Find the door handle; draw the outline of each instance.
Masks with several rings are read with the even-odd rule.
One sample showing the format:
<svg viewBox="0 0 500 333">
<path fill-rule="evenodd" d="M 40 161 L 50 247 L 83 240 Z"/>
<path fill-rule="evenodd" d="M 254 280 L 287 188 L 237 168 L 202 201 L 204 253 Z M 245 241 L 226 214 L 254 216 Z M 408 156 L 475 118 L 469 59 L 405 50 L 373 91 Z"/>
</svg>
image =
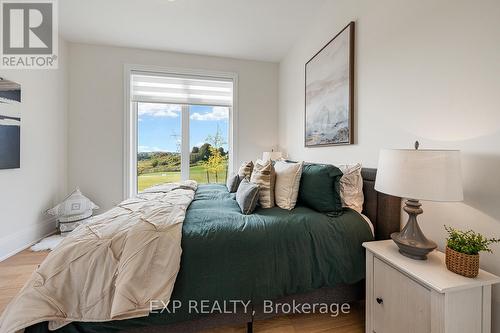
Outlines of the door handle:
<svg viewBox="0 0 500 333">
<path fill-rule="evenodd" d="M 383 304 L 383 299 L 379 297 L 377 297 L 376 300 L 378 304 Z"/>
</svg>

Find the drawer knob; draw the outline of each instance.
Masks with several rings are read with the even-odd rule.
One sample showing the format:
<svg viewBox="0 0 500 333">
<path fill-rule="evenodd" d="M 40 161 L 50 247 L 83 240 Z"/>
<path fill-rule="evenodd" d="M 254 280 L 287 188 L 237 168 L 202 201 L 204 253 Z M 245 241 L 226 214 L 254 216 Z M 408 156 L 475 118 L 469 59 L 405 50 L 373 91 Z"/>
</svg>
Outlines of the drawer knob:
<svg viewBox="0 0 500 333">
<path fill-rule="evenodd" d="M 378 304 L 383 304 L 383 299 L 379 297 L 377 297 L 376 300 Z"/>
</svg>

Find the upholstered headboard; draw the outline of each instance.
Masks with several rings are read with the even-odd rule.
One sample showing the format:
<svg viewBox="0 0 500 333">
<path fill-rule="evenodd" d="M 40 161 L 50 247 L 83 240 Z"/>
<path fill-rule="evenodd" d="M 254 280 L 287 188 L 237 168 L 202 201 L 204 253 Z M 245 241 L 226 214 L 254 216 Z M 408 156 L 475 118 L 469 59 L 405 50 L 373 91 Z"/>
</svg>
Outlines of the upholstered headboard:
<svg viewBox="0 0 500 333">
<path fill-rule="evenodd" d="M 362 170 L 364 199 L 363 212 L 371 221 L 374 226 L 375 232 L 375 239 L 380 240 L 389 239 L 392 232 L 400 231 L 401 198 L 377 192 L 374 188 L 377 170 L 370 168 L 363 168 Z"/>
</svg>

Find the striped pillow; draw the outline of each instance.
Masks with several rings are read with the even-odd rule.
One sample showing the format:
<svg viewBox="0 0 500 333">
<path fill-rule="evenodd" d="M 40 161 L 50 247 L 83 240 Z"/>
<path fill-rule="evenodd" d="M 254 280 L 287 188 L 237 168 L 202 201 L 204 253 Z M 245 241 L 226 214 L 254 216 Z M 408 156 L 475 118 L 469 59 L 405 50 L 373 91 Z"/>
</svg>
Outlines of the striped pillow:
<svg viewBox="0 0 500 333">
<path fill-rule="evenodd" d="M 262 208 L 271 208 L 275 206 L 274 194 L 275 180 L 275 171 L 273 165 L 271 161 L 265 161 L 257 160 L 254 167 L 250 180 L 253 183 L 259 185 L 259 203 Z"/>
<path fill-rule="evenodd" d="M 244 162 L 240 167 L 238 173 L 239 178 L 240 176 L 240 180 L 247 178 L 249 181 L 254 167 L 254 165 L 252 161 L 248 161 L 250 162 Z"/>
<path fill-rule="evenodd" d="M 363 209 L 364 198 L 363 189 L 363 179 L 361 173 L 362 167 L 363 166 L 359 163 L 352 165 L 339 165 L 338 168 L 342 171 L 343 175 L 340 180 L 340 194 L 343 207 L 348 207 L 361 213 Z"/>
</svg>

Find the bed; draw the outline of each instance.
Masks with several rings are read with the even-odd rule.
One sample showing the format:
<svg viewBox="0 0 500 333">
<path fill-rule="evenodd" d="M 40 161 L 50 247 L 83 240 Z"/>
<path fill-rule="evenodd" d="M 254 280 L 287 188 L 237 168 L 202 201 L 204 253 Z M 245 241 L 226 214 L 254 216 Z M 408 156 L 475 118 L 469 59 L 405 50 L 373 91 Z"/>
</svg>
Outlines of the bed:
<svg viewBox="0 0 500 333">
<path fill-rule="evenodd" d="M 176 281 L 172 297 L 174 301 L 163 313 L 153 313 L 146 317 L 101 323 L 90 323 L 74 322 L 61 328 L 59 332 L 111 332 L 116 331 L 139 332 L 194 332 L 216 326 L 245 323 L 279 314 L 263 312 L 263 300 L 273 300 L 281 303 L 302 302 L 339 303 L 363 299 L 363 281 L 365 273 L 363 242 L 375 239 L 387 239 L 391 232 L 399 230 L 400 210 L 400 199 L 376 192 L 373 187 L 376 173 L 375 169 L 363 169 L 365 203 L 363 213 L 369 221 L 355 211 L 347 209 L 339 216 L 331 216 L 317 212 L 299 204 L 294 210 L 288 211 L 277 208 L 258 209 L 251 215 L 245 216 L 241 214 L 232 194 L 223 185 L 206 185 L 200 186 L 187 212 L 183 227 L 181 268 Z M 209 301 L 209 308 L 216 304 L 232 304 L 237 308 L 235 313 L 221 313 L 203 314 L 202 302 Z M 43 323 L 27 328 L 26 332 L 47 332 L 47 323 Z M 244 300 L 246 307 L 234 301 Z"/>
</svg>

